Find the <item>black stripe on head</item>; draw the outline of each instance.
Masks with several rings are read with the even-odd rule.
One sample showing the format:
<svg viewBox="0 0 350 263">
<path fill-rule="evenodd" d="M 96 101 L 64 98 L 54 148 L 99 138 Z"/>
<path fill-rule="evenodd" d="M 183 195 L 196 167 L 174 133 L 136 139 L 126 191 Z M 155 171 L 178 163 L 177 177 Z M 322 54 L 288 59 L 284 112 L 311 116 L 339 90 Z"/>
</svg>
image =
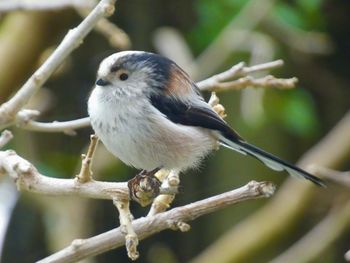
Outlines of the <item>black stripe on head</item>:
<svg viewBox="0 0 350 263">
<path fill-rule="evenodd" d="M 176 64 L 169 59 L 164 57 L 163 56 L 148 52 L 143 52 L 139 53 L 132 53 L 125 56 L 118 60 L 116 67 L 123 68 L 133 71 L 136 70 L 146 70 L 147 67 L 150 71 L 150 74 L 152 74 L 152 81 L 151 85 L 157 88 L 162 89 L 167 85 L 165 85 L 170 77 L 172 66 Z"/>
</svg>

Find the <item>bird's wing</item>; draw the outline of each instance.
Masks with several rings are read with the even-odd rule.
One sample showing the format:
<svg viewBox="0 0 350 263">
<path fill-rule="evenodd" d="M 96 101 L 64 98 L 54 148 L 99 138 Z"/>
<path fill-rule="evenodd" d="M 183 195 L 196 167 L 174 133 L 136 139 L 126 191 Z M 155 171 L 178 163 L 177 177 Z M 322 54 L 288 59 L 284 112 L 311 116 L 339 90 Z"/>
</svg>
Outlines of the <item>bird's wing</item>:
<svg viewBox="0 0 350 263">
<path fill-rule="evenodd" d="M 226 122 L 203 101 L 199 98 L 194 97 L 194 101 L 186 100 L 188 101 L 183 101 L 173 96 L 166 95 L 154 95 L 150 96 L 150 101 L 153 106 L 170 120 L 175 123 L 181 124 L 183 125 L 200 127 L 218 131 L 231 140 L 237 141 L 238 140 L 243 140 L 239 135 L 228 126 Z"/>
<path fill-rule="evenodd" d="M 243 154 L 247 154 L 259 160 L 272 169 L 278 171 L 286 171 L 291 175 L 305 178 L 320 186 L 326 187 L 325 186 L 324 182 L 320 179 L 297 167 L 261 149 L 246 142 L 240 135 L 230 128 L 222 118 L 212 110 L 208 104 L 198 98 L 195 98 L 195 102 L 185 102 L 176 98 L 175 96 L 161 95 L 154 95 L 150 97 L 150 101 L 153 106 L 170 120 L 175 123 L 178 123 L 184 125 L 200 127 L 218 131 L 222 134 L 217 139 L 225 146 Z"/>
</svg>

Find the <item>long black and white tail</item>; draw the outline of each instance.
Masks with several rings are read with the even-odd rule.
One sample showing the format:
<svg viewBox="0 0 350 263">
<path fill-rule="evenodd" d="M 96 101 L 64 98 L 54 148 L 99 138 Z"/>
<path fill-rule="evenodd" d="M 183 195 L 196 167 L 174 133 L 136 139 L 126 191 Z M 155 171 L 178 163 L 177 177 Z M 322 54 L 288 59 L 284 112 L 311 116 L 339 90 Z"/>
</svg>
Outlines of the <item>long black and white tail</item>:
<svg viewBox="0 0 350 263">
<path fill-rule="evenodd" d="M 317 177 L 312 175 L 301 169 L 261 149 L 242 140 L 238 140 L 232 141 L 221 135 L 220 140 L 221 144 L 226 147 L 246 155 L 247 154 L 254 157 L 262 162 L 268 167 L 276 171 L 287 171 L 290 175 L 298 177 L 302 177 L 311 181 L 319 186 L 326 187 L 325 183 Z"/>
</svg>

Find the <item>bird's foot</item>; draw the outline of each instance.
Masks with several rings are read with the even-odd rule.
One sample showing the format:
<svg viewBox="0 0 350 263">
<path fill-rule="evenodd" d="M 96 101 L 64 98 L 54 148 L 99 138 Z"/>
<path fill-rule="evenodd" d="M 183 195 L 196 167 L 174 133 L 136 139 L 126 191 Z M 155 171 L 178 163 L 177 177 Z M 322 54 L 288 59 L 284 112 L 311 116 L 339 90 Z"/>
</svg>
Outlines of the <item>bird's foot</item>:
<svg viewBox="0 0 350 263">
<path fill-rule="evenodd" d="M 128 181 L 128 186 L 129 190 L 130 198 L 131 199 L 137 202 L 142 206 L 146 206 L 151 203 L 155 197 L 159 194 L 161 183 L 159 179 L 155 175 L 161 168 L 157 168 L 151 171 L 147 171 L 143 170 L 133 178 Z"/>
</svg>

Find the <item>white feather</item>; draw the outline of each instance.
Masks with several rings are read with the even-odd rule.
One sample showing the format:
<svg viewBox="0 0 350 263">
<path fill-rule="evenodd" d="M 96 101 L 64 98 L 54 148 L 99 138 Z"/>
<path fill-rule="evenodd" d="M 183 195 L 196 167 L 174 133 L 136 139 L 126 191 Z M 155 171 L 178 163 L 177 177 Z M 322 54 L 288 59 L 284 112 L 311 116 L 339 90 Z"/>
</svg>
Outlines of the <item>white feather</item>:
<svg viewBox="0 0 350 263">
<path fill-rule="evenodd" d="M 88 109 L 91 120 L 92 126 L 96 133 L 108 150 L 125 163 L 140 169 L 151 170 L 161 167 L 168 169 L 177 169 L 182 171 L 192 167 L 196 167 L 202 159 L 212 151 L 216 145 L 216 140 L 211 131 L 206 129 L 178 124 L 172 122 L 159 112 L 147 101 L 140 96 L 137 100 L 131 99 L 131 94 L 123 98 L 119 98 L 112 93 L 112 90 L 108 91 L 105 87 L 96 87 L 89 98 Z"/>
</svg>

